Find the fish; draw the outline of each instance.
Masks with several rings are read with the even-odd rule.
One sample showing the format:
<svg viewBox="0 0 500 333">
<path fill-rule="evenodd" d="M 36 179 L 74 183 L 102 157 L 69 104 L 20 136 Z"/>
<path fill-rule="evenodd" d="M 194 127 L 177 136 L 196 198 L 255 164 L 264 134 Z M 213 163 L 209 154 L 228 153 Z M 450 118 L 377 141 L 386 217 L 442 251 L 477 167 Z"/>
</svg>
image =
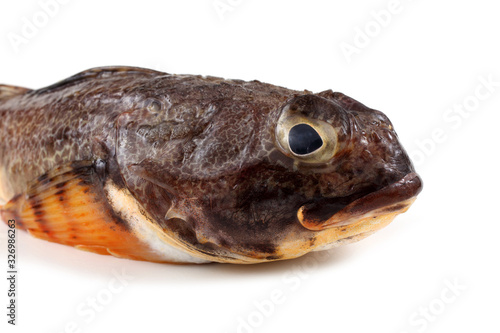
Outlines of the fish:
<svg viewBox="0 0 500 333">
<path fill-rule="evenodd" d="M 317 93 L 289 89 L 266 83 L 197 75 L 177 75 L 138 67 L 101 67 L 87 70 L 44 88 L 34 89 L 0 85 L 0 214 L 4 222 L 14 220 L 17 228 L 37 238 L 99 254 L 134 260 L 178 264 L 225 263 L 250 264 L 297 258 L 310 252 L 327 250 L 363 239 L 388 225 L 398 215 L 407 211 L 422 189 L 422 182 L 387 116 L 341 93 L 328 90 Z"/>
</svg>

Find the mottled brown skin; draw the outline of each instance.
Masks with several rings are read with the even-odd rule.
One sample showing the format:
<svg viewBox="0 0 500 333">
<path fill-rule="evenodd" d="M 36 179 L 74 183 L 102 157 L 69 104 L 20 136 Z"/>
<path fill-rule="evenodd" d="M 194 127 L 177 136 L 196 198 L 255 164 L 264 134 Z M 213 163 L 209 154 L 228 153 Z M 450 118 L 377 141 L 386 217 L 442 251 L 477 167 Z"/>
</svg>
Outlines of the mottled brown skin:
<svg viewBox="0 0 500 333">
<path fill-rule="evenodd" d="M 307 91 L 295 91 L 256 81 L 224 80 L 220 78 L 169 74 L 137 68 L 102 68 L 87 71 L 47 88 L 0 97 L 0 199 L 7 201 L 17 194 L 25 192 L 28 182 L 59 166 L 75 161 L 91 161 L 103 184 L 109 177 L 117 185 L 128 189 L 166 234 L 181 241 L 186 248 L 213 258 L 250 258 L 262 260 L 274 260 L 288 257 L 280 248 L 287 242 L 299 241 L 313 249 L 321 244 L 315 243 L 325 221 L 358 199 L 378 193 L 391 193 L 370 200 L 375 209 L 415 197 L 421 189 L 420 179 L 415 174 L 411 186 L 401 185 L 402 191 L 379 192 L 408 175 L 414 175 L 413 167 L 387 117 L 342 94 L 330 91 L 314 94 Z M 320 163 L 306 163 L 282 149 L 276 137 L 276 125 L 284 106 L 303 116 L 328 122 L 337 130 L 338 150 L 331 160 Z M 315 230 L 306 228 L 297 220 L 297 211 L 304 206 L 304 215 Z"/>
</svg>

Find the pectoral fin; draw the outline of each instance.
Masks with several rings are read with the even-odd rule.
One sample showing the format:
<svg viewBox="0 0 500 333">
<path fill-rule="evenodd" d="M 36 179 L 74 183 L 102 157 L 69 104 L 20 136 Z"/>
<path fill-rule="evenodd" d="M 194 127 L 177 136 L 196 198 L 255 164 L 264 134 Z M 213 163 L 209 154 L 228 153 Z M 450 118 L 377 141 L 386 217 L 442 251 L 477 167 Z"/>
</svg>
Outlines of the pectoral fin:
<svg viewBox="0 0 500 333">
<path fill-rule="evenodd" d="M 149 247 L 147 243 L 138 239 L 127 223 L 117 214 L 113 210 L 109 204 L 103 188 L 103 182 L 97 174 L 91 162 L 77 162 L 57 168 L 39 177 L 29 185 L 27 192 L 17 195 L 0 210 L 4 222 L 10 219 L 16 220 L 18 228 L 25 230 L 35 237 L 57 243 L 73 246 L 79 249 L 97 253 L 138 260 L 143 260 L 159 262 L 167 262 L 164 257 Z"/>
</svg>

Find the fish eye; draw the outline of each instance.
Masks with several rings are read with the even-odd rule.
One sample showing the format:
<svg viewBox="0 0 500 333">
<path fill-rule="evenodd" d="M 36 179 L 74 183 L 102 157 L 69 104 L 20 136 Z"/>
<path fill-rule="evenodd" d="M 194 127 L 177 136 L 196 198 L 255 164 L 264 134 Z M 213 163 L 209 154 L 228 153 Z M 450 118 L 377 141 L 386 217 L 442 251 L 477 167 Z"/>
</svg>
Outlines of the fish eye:
<svg viewBox="0 0 500 333">
<path fill-rule="evenodd" d="M 307 116 L 290 109 L 289 107 L 285 107 L 282 112 L 275 128 L 275 139 L 278 147 L 282 153 L 300 162 L 315 164 L 325 163 L 331 160 L 336 153 L 338 148 L 338 144 L 337 129 L 331 124 L 326 121 Z"/>
<path fill-rule="evenodd" d="M 314 128 L 307 124 L 302 123 L 294 126 L 290 129 L 288 136 L 288 140 L 289 146 L 292 152 L 298 155 L 304 155 L 312 153 L 317 150 L 323 145 L 323 141 L 318 133 Z"/>
</svg>

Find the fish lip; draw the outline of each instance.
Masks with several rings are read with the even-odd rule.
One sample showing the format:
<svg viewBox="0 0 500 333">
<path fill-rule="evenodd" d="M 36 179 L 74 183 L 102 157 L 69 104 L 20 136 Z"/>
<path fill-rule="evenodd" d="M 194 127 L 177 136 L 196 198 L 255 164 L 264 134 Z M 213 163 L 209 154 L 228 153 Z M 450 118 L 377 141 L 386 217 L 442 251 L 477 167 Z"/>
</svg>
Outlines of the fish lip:
<svg viewBox="0 0 500 333">
<path fill-rule="evenodd" d="M 308 218 L 306 209 L 306 205 L 301 206 L 297 212 L 297 216 L 300 222 L 305 228 L 315 231 L 323 230 L 329 228 L 347 225 L 351 224 L 362 218 L 366 217 L 370 215 L 376 216 L 400 211 L 401 212 L 405 211 L 413 202 L 421 191 L 423 184 L 421 179 L 417 173 L 412 171 L 399 180 L 376 191 L 365 195 L 353 201 L 327 219 L 322 221 Z"/>
</svg>

